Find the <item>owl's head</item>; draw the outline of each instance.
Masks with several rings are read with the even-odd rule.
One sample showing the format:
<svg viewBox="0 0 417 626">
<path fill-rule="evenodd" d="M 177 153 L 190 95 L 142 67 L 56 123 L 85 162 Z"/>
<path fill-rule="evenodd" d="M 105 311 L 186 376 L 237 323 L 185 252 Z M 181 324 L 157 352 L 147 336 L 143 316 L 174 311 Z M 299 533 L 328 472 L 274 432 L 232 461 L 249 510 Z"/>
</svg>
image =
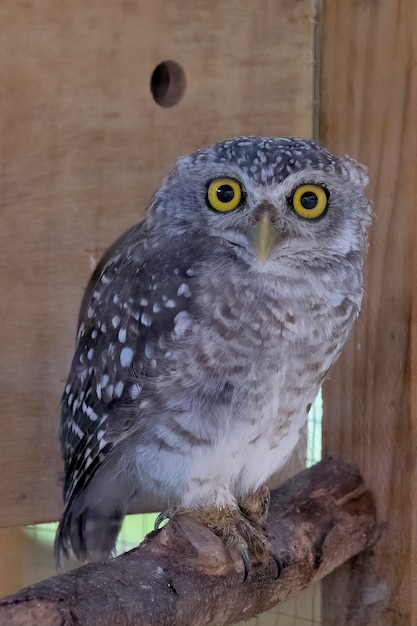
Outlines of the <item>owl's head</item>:
<svg viewBox="0 0 417 626">
<path fill-rule="evenodd" d="M 345 256 L 352 252 L 362 252 L 366 246 L 366 231 L 371 221 L 371 210 L 365 191 L 368 180 L 365 168 L 348 157 L 338 158 L 314 141 L 286 138 L 238 137 L 224 141 L 180 159 L 177 166 L 165 180 L 150 206 L 150 214 L 155 216 L 162 227 L 174 232 L 188 232 L 191 236 L 199 234 L 218 238 L 234 248 L 237 254 L 248 262 L 265 262 L 284 257 L 302 258 L 304 254 L 322 257 L 340 255 Z"/>
</svg>

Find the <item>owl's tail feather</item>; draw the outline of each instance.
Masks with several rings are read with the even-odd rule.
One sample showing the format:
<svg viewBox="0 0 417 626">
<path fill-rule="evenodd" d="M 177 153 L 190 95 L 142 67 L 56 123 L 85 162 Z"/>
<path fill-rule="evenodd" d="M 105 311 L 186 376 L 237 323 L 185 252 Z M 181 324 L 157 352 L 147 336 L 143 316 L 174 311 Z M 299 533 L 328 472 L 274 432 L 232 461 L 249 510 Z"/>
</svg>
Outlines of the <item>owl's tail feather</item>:
<svg viewBox="0 0 417 626">
<path fill-rule="evenodd" d="M 68 559 L 71 551 L 80 561 L 93 561 L 105 559 L 114 553 L 116 540 L 126 513 L 119 508 L 110 511 L 106 508 L 92 508 L 87 505 L 83 506 L 77 499 L 70 507 L 67 506 L 60 521 L 55 539 L 54 550 L 57 567 L 61 566 L 63 558 Z"/>
</svg>

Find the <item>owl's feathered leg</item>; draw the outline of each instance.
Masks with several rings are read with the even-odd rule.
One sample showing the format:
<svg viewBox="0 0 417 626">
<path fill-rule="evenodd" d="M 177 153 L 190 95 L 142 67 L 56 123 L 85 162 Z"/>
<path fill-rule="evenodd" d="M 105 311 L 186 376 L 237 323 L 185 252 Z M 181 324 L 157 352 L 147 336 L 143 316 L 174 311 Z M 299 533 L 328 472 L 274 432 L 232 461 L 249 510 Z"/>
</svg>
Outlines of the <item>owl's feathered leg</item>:
<svg viewBox="0 0 417 626">
<path fill-rule="evenodd" d="M 283 570 L 287 565 L 287 560 L 285 555 L 278 556 L 273 552 L 264 527 L 268 514 L 270 502 L 270 491 L 267 485 L 262 485 L 258 490 L 249 493 L 239 500 L 239 507 L 244 516 L 251 522 L 254 528 L 260 528 L 261 526 L 264 541 L 263 543 L 264 551 L 260 555 L 255 549 L 250 550 L 258 557 L 258 560 L 262 562 L 271 557 L 275 562 L 277 569 L 277 578 L 279 578 Z M 245 563 L 246 576 L 248 572 Z"/>
<path fill-rule="evenodd" d="M 265 562 L 271 557 L 276 561 L 279 573 L 282 567 L 271 551 L 271 546 L 262 526 L 265 522 L 269 506 L 269 489 L 264 485 L 256 491 L 249 494 L 239 500 L 238 507 L 228 506 L 214 506 L 194 509 L 179 507 L 175 507 L 160 514 L 154 523 L 157 530 L 163 521 L 182 514 L 187 514 L 209 528 L 220 537 L 231 554 L 239 555 L 244 563 L 246 580 L 250 567 L 250 557 L 254 558 L 258 562 Z"/>
<path fill-rule="evenodd" d="M 238 502 L 240 510 L 248 520 L 255 524 L 262 525 L 265 523 L 268 514 L 270 502 L 270 492 L 267 485 L 263 485 L 255 491 L 251 492 L 240 498 Z"/>
</svg>

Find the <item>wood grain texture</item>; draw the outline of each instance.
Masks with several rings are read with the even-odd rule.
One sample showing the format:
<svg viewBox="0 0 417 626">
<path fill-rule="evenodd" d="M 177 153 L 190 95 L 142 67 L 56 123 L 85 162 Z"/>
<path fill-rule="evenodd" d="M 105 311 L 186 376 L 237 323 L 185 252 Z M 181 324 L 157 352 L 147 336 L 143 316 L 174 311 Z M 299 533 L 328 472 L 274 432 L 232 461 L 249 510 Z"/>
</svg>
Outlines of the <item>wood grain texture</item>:
<svg viewBox="0 0 417 626">
<path fill-rule="evenodd" d="M 2 223 L 0 233 L 1 326 L 0 387 L 0 526 L 57 519 L 61 509 L 61 465 L 58 441 L 59 401 L 73 352 L 76 319 L 83 290 L 93 266 L 107 246 L 129 226 L 140 219 L 152 194 L 177 157 L 206 144 L 237 134 L 287 135 L 310 136 L 313 70 L 313 7 L 310 0 L 184 0 L 143 2 L 138 0 L 56 2 L 52 0 L 0 2 L 0 207 Z M 153 101 L 149 83 L 155 67 L 167 58 L 178 62 L 186 73 L 185 97 L 174 107 L 162 108 Z"/>
<path fill-rule="evenodd" d="M 302 589 L 311 581 L 319 580 L 333 569 L 371 544 L 375 536 L 375 504 L 358 471 L 347 465 L 328 460 L 300 473 L 271 494 L 271 505 L 268 517 L 268 528 L 273 553 L 279 557 L 285 565 L 278 578 L 276 562 L 271 558 L 266 564 L 252 563 L 248 579 L 243 583 L 243 561 L 237 554 L 232 560 L 220 538 L 211 530 L 188 515 L 174 517 L 158 534 L 151 532 L 139 547 L 116 558 L 87 565 L 67 574 L 56 576 L 21 591 L 0 601 L 0 624 L 10 626 L 50 626 L 54 625 L 77 626 L 226 626 L 259 613 Z"/>
<path fill-rule="evenodd" d="M 416 5 L 405 0 L 355 1 L 324 0 L 322 18 L 322 66 L 320 128 L 321 141 L 337 153 L 347 153 L 369 166 L 370 183 L 369 192 L 376 216 L 370 234 L 370 250 L 367 261 L 366 294 L 362 315 L 342 356 L 324 388 L 323 452 L 352 463 L 359 467 L 376 499 L 381 535 L 372 555 L 360 557 L 355 564 L 346 565 L 323 582 L 323 625 L 328 626 L 407 626 L 417 624 L 416 597 L 416 473 L 417 445 L 416 372 L 411 376 L 411 345 L 415 345 L 416 322 L 411 336 L 411 304 L 416 292 L 416 267 L 412 268 L 412 243 L 415 249 L 416 175 L 416 65 L 411 37 L 416 18 Z"/>
</svg>

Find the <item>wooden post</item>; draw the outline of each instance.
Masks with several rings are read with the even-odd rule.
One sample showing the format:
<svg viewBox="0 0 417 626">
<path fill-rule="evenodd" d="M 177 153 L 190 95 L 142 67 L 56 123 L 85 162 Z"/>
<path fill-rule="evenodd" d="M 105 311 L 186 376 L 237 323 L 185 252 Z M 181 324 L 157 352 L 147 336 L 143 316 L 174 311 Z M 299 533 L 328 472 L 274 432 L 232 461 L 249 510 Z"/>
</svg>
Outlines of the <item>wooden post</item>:
<svg viewBox="0 0 417 626">
<path fill-rule="evenodd" d="M 336 153 L 347 153 L 368 165 L 370 178 L 369 194 L 374 203 L 375 219 L 370 235 L 370 252 L 367 260 L 366 291 L 363 313 L 343 354 L 324 388 L 323 452 L 358 465 L 375 496 L 380 527 L 380 538 L 372 553 L 346 565 L 323 581 L 323 626 L 408 626 L 417 624 L 417 555 L 416 497 L 417 427 L 416 314 L 417 266 L 412 267 L 412 252 L 417 246 L 415 214 L 417 210 L 415 184 L 417 164 L 416 136 L 417 118 L 415 59 L 411 37 L 416 25 L 416 4 L 405 0 L 386 0 L 362 2 L 355 0 L 324 0 L 322 16 L 322 66 L 320 120 L 320 140 Z"/>
</svg>

